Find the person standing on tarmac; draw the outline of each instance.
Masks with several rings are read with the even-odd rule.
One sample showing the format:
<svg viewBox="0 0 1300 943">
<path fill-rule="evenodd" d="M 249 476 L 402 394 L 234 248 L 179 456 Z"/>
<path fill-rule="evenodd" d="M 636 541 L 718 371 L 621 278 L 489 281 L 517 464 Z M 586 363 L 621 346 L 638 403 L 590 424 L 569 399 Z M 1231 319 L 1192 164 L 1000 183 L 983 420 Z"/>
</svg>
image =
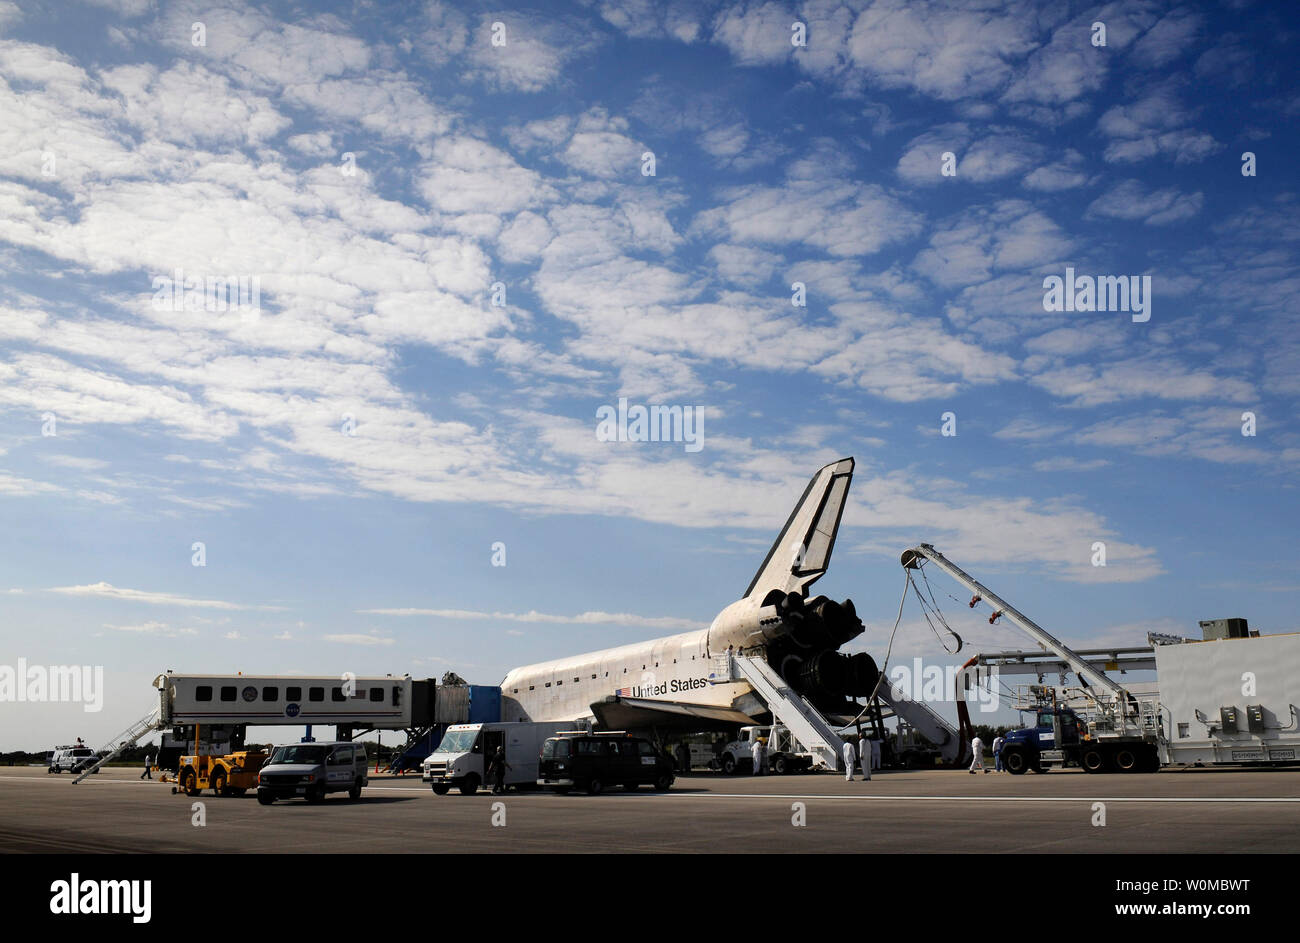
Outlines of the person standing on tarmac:
<svg viewBox="0 0 1300 943">
<path fill-rule="evenodd" d="M 149 778 L 148 779 L 152 780 L 151 769 L 152 754 L 146 749 L 144 760 L 144 768 L 139 779 Z"/>
<path fill-rule="evenodd" d="M 842 748 L 842 755 L 844 763 L 846 776 L 846 781 L 852 781 L 857 759 L 853 742 L 849 740 L 844 740 Z"/>
<path fill-rule="evenodd" d="M 871 746 L 870 752 L 871 758 L 871 769 L 878 770 L 882 768 L 882 741 L 873 736 L 870 742 Z"/>
<path fill-rule="evenodd" d="M 873 769 L 873 751 L 874 741 L 869 741 L 863 740 L 859 742 L 860 761 L 863 771 L 864 781 L 868 781 L 872 778 L 871 774 Z"/>
<path fill-rule="evenodd" d="M 985 773 L 989 771 L 984 767 L 983 758 L 983 744 L 980 736 L 976 736 L 972 739 L 971 746 L 973 757 L 969 772 L 974 775 L 977 769 Z"/>
<path fill-rule="evenodd" d="M 1001 753 L 1005 740 L 1000 734 L 994 738 L 992 746 L 995 762 L 995 771 L 1003 771 Z"/>
<path fill-rule="evenodd" d="M 751 755 L 753 767 L 753 775 L 762 775 L 765 757 L 765 746 L 762 739 L 756 737 L 751 748 Z"/>
<path fill-rule="evenodd" d="M 511 767 L 506 761 L 503 746 L 498 746 L 492 757 L 491 770 L 493 777 L 493 783 L 492 794 L 496 795 L 505 793 L 505 778 L 506 770 Z"/>
</svg>

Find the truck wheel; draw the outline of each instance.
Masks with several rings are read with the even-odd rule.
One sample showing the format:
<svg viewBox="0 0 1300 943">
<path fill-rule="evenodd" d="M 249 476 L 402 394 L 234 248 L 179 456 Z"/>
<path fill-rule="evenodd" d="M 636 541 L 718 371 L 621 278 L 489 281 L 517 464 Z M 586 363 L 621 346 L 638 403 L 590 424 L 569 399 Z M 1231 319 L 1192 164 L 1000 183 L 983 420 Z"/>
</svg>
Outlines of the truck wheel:
<svg viewBox="0 0 1300 943">
<path fill-rule="evenodd" d="M 271 805 L 276 801 L 274 795 L 268 791 L 262 790 L 257 791 L 257 801 L 263 805 Z"/>
<path fill-rule="evenodd" d="M 598 795 L 603 791 L 604 785 L 602 781 L 598 778 L 594 777 L 587 783 L 586 792 L 590 795 Z"/>
<path fill-rule="evenodd" d="M 1022 775 L 1029 769 L 1030 763 L 1027 751 L 1022 748 L 1011 747 L 1003 749 L 1003 764 L 1007 771 L 1014 775 Z"/>
<path fill-rule="evenodd" d="M 353 801 L 357 801 L 360 799 L 362 791 L 362 784 L 357 783 L 350 788 L 348 792 L 349 799 Z"/>
<path fill-rule="evenodd" d="M 440 796 L 446 795 L 450 790 L 450 784 L 444 783 L 436 783 L 431 785 L 433 793 Z"/>
<path fill-rule="evenodd" d="M 314 804 L 324 801 L 326 794 L 326 787 L 324 783 L 311 787 L 305 794 L 305 798 L 307 802 Z"/>
<path fill-rule="evenodd" d="M 674 781 L 674 777 L 668 773 L 664 773 L 657 777 L 653 785 L 656 792 L 665 792 L 670 789 Z"/>
<path fill-rule="evenodd" d="M 1157 750 L 1154 746 L 1149 746 L 1143 753 L 1141 760 L 1141 772 L 1152 773 L 1158 772 L 1160 768 L 1159 756 Z"/>
<path fill-rule="evenodd" d="M 785 756 L 778 756 L 772 763 L 771 768 L 773 773 L 779 775 L 783 775 L 790 771 Z"/>
<path fill-rule="evenodd" d="M 227 795 L 226 788 L 226 778 L 223 771 L 217 770 L 210 781 L 210 785 L 214 795 L 219 796 Z"/>
<path fill-rule="evenodd" d="M 187 796 L 194 797 L 198 795 L 197 783 L 196 776 L 193 770 L 187 770 L 182 774 L 181 783 L 182 789 Z"/>
<path fill-rule="evenodd" d="M 721 767 L 724 774 L 729 775 L 735 775 L 737 771 L 737 763 L 735 759 L 731 754 L 726 754 L 722 760 Z"/>
<path fill-rule="evenodd" d="M 47 769 L 47 774 L 52 774 L 57 772 L 57 770 L 52 766 Z"/>
<path fill-rule="evenodd" d="M 1140 765 L 1137 752 L 1133 749 L 1128 747 L 1120 747 L 1113 755 L 1113 760 L 1116 768 L 1119 772 L 1126 773 L 1138 772 Z"/>
<path fill-rule="evenodd" d="M 1099 748 L 1090 748 L 1082 754 L 1081 760 L 1081 764 L 1085 771 L 1091 774 L 1095 774 L 1104 772 L 1106 767 L 1105 756 Z"/>
<path fill-rule="evenodd" d="M 478 791 L 480 784 L 479 778 L 474 774 L 470 774 L 459 784 L 459 790 L 462 795 L 475 795 Z"/>
</svg>

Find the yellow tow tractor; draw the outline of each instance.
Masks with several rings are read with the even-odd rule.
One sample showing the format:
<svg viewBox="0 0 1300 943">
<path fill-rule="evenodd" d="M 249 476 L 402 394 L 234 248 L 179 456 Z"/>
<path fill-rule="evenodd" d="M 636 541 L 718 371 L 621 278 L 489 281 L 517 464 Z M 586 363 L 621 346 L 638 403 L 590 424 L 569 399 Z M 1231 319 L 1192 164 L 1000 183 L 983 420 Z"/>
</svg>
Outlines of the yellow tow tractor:
<svg viewBox="0 0 1300 943">
<path fill-rule="evenodd" d="M 260 750 L 246 750 L 223 755 L 198 754 L 180 757 L 177 778 L 177 785 L 173 787 L 173 793 L 182 792 L 191 797 L 200 795 L 204 789 L 210 788 L 216 796 L 241 796 L 247 789 L 256 788 L 259 770 L 268 759 L 268 754 Z M 196 750 L 201 750 L 200 730 L 197 724 L 195 730 Z"/>
</svg>

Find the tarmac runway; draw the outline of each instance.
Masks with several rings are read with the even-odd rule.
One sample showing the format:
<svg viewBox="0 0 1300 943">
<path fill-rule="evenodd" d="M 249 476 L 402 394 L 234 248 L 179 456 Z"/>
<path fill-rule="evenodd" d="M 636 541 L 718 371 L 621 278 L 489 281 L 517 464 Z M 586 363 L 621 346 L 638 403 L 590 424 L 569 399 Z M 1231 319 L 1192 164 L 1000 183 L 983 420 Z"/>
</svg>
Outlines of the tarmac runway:
<svg viewBox="0 0 1300 943">
<path fill-rule="evenodd" d="M 979 853 L 1295 853 L 1300 850 L 1300 770 L 1170 770 L 1153 774 L 1091 776 L 1075 770 L 1017 776 L 933 770 L 879 773 L 869 782 L 829 773 L 762 777 L 703 774 L 680 777 L 669 793 L 611 791 L 599 796 L 522 793 L 436 796 L 416 778 L 374 778 L 358 803 L 336 794 L 317 806 L 291 800 L 261 807 L 251 793 L 239 798 L 173 796 L 170 785 L 138 780 L 138 770 L 112 767 L 74 787 L 69 775 L 49 775 L 43 768 L 5 767 L 0 769 L 0 853 L 146 853 L 153 852 L 314 853 L 652 852 Z M 194 801 L 202 801 L 206 825 L 194 825 Z"/>
</svg>

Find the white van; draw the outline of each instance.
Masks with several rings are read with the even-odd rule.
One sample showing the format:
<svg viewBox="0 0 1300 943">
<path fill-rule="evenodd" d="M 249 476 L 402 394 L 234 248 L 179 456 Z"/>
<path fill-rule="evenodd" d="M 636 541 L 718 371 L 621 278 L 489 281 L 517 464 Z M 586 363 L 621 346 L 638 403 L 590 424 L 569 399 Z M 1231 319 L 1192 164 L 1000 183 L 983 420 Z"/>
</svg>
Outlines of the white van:
<svg viewBox="0 0 1300 943">
<path fill-rule="evenodd" d="M 97 754 L 92 750 L 82 745 L 55 747 L 47 773 L 61 773 L 65 771 L 77 773 L 96 762 Z M 93 773 L 98 774 L 99 770 L 95 769 Z"/>
<path fill-rule="evenodd" d="M 312 803 L 323 801 L 328 793 L 347 792 L 351 799 L 358 800 L 368 780 L 366 751 L 364 743 L 346 742 L 298 743 L 277 747 L 258 773 L 257 797 L 260 804 L 269 805 L 278 799 L 303 798 Z"/>
<path fill-rule="evenodd" d="M 563 722 L 513 722 L 458 724 L 449 726 L 437 749 L 422 762 L 422 780 L 430 785 L 435 794 L 446 795 L 454 785 L 463 795 L 474 795 L 482 784 L 492 784 L 488 774 L 489 760 L 499 746 L 503 747 L 508 767 L 504 782 L 506 786 L 537 786 L 539 757 L 542 744 L 557 733 L 574 729 L 574 721 Z"/>
</svg>

